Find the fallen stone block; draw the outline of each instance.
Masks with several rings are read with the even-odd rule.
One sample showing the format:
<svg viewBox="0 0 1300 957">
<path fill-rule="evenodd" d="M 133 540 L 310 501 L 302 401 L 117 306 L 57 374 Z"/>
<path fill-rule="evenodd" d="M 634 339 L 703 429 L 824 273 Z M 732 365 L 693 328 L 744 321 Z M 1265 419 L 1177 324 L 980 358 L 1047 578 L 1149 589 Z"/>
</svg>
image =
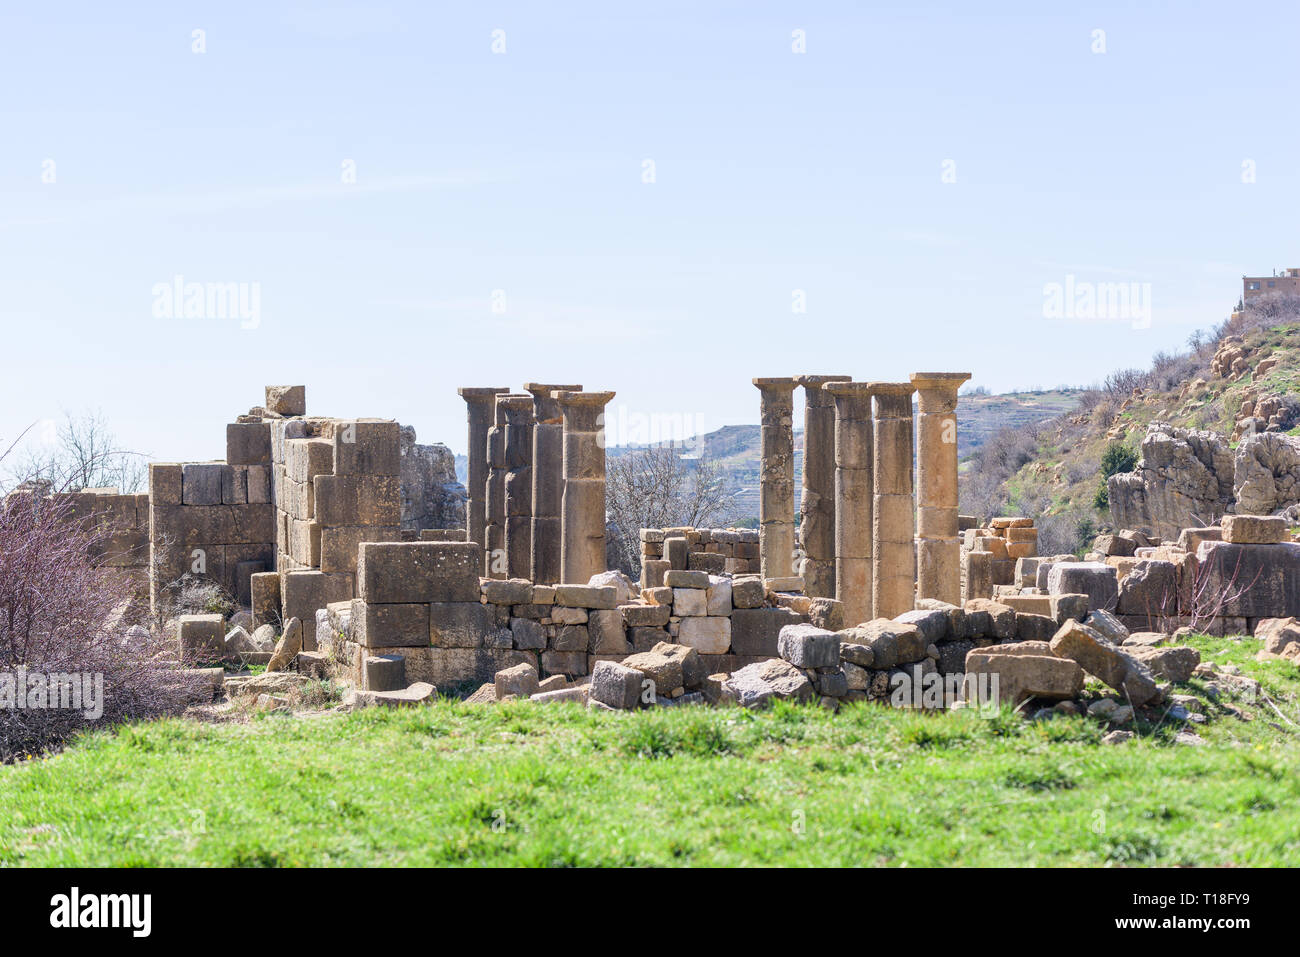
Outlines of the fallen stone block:
<svg viewBox="0 0 1300 957">
<path fill-rule="evenodd" d="M 598 661 L 592 671 L 589 699 L 619 710 L 630 710 L 639 706 L 646 677 L 639 671 L 611 661 Z"/>
<path fill-rule="evenodd" d="M 1201 661 L 1200 653 L 1194 648 L 1184 645 L 1159 646 L 1143 645 L 1124 645 L 1124 651 L 1149 668 L 1155 677 L 1179 683 L 1188 681 Z"/>
<path fill-rule="evenodd" d="M 785 625 L 778 635 L 778 653 L 782 659 L 800 668 L 836 668 L 840 659 L 840 638 L 836 633 L 808 624 Z"/>
<path fill-rule="evenodd" d="M 402 656 L 396 655 L 371 656 L 364 658 L 364 671 L 363 688 L 368 691 L 385 692 L 402 690 L 407 686 L 405 660 Z"/>
<path fill-rule="evenodd" d="M 813 697 L 814 690 L 810 681 L 798 668 L 783 660 L 771 659 L 744 667 L 728 676 L 722 685 L 722 696 L 749 708 L 761 707 L 776 698 L 806 701 Z"/>
<path fill-rule="evenodd" d="M 704 654 L 725 654 L 732 646 L 732 619 L 723 617 L 686 617 L 681 619 L 678 634 L 678 643 L 695 649 Z"/>
<path fill-rule="evenodd" d="M 996 646 L 974 651 L 967 655 L 965 664 L 966 680 L 963 689 L 965 699 L 971 704 L 982 705 L 993 699 L 1016 706 L 1031 698 L 1043 698 L 1051 700 L 1065 700 L 1074 698 L 1082 691 L 1085 673 L 1074 661 L 1047 654 L 991 654 L 998 647 L 1005 648 L 1010 646 Z"/>
<path fill-rule="evenodd" d="M 510 668 L 498 671 L 494 677 L 494 688 L 496 700 L 500 700 L 508 695 L 525 696 L 530 697 L 540 691 L 537 668 L 529 663 L 521 663 Z"/>
<path fill-rule="evenodd" d="M 377 692 L 373 691 L 355 691 L 352 703 L 354 707 L 380 706 L 389 707 L 410 707 L 431 702 L 437 694 L 435 685 L 424 682 L 417 682 L 401 690 Z"/>
<path fill-rule="evenodd" d="M 1300 621 L 1293 617 L 1285 618 L 1267 618 L 1260 621 L 1255 628 L 1254 637 L 1263 641 L 1263 650 L 1269 654 L 1285 657 L 1292 657 L 1300 647 Z"/>
<path fill-rule="evenodd" d="M 1070 621 L 1065 623 L 1051 640 L 1051 650 L 1054 655 L 1074 661 L 1087 672 L 1126 696 L 1136 708 L 1160 698 L 1160 692 L 1150 670 L 1136 658 L 1092 628 L 1080 622 Z"/>
</svg>

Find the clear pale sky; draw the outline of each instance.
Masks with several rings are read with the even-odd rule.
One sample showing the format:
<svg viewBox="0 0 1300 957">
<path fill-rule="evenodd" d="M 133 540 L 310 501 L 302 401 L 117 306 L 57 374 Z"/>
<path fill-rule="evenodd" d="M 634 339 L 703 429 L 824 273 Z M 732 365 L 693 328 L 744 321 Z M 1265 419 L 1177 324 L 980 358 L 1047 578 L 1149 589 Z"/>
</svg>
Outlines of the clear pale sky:
<svg viewBox="0 0 1300 957">
<path fill-rule="evenodd" d="M 4 3 L 0 8 L 0 312 L 5 360 L 0 390 L 0 440 L 63 411 L 101 410 L 123 444 L 165 461 L 222 457 L 225 421 L 261 402 L 264 383 L 306 383 L 309 412 L 394 417 L 463 452 L 466 420 L 456 387 L 550 380 L 618 391 L 611 416 L 653 415 L 706 428 L 758 420 L 752 377 L 818 372 L 888 380 L 916 371 L 965 370 L 994 391 L 1095 382 L 1224 318 L 1240 293 L 1240 276 L 1300 264 L 1295 234 L 1300 183 L 1294 4 L 1050 4 L 654 3 Z M 1044 284 L 1150 282 L 1152 323 L 1044 318 Z M 259 284 L 260 321 L 157 317 L 154 288 L 180 274 L 186 282 Z M 792 313 L 794 290 L 805 294 L 807 312 Z M 494 30 L 504 31 L 505 53 L 493 53 Z"/>
</svg>

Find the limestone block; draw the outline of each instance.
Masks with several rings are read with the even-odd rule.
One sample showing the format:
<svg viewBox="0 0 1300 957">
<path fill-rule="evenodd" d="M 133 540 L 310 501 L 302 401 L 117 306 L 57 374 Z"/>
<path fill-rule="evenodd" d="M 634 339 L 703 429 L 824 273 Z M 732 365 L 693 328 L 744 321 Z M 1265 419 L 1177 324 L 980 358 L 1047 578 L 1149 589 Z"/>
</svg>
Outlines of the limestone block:
<svg viewBox="0 0 1300 957">
<path fill-rule="evenodd" d="M 225 466 L 221 463 L 187 463 L 182 466 L 182 504 L 187 505 L 213 506 L 222 504 L 222 477 Z"/>
<path fill-rule="evenodd" d="M 1276 516 L 1244 515 L 1225 515 L 1221 521 L 1223 541 L 1234 544 L 1273 544 L 1288 541 L 1289 535 L 1287 523 L 1283 518 Z"/>
<path fill-rule="evenodd" d="M 478 602 L 480 594 L 479 570 L 480 554 L 477 544 L 456 542 L 409 542 L 375 543 L 361 543 L 357 575 L 359 596 L 372 603 L 451 602 Z"/>
<path fill-rule="evenodd" d="M 695 616 L 704 616 L 708 614 L 707 607 L 707 590 L 703 588 L 673 588 L 673 614 L 678 617 Z M 707 575 L 705 579 L 707 584 Z"/>
<path fill-rule="evenodd" d="M 271 433 L 269 423 L 261 422 L 248 422 L 244 423 L 231 423 L 226 425 L 226 463 L 230 465 L 265 465 L 271 462 Z"/>
<path fill-rule="evenodd" d="M 1047 589 L 1049 594 L 1088 594 L 1092 609 L 1114 610 L 1118 600 L 1118 579 L 1116 571 L 1112 566 L 1099 562 L 1059 562 L 1051 565 L 1047 578 Z"/>
<path fill-rule="evenodd" d="M 640 704 L 645 676 L 639 671 L 611 661 L 598 661 L 593 668 L 589 696 L 591 700 L 597 701 L 609 707 L 622 710 L 636 708 Z"/>
<path fill-rule="evenodd" d="M 677 643 L 693 648 L 702 653 L 711 654 L 724 654 L 730 649 L 732 642 L 732 620 L 724 617 L 686 617 L 681 619 Z"/>
<path fill-rule="evenodd" d="M 308 484 L 318 475 L 329 474 L 334 471 L 334 452 L 332 443 L 327 439 L 292 439 L 285 443 L 285 460 L 286 476 L 296 482 Z"/>
<path fill-rule="evenodd" d="M 399 655 L 367 655 L 364 662 L 364 673 L 363 690 L 378 692 L 400 691 L 407 687 L 405 671 L 405 658 Z"/>
<path fill-rule="evenodd" d="M 779 633 L 784 626 L 801 623 L 801 617 L 788 609 L 779 607 L 740 608 L 736 606 L 730 619 L 732 628 L 731 639 L 732 650 L 736 655 L 779 657 Z M 733 582 L 733 600 L 737 592 Z"/>
<path fill-rule="evenodd" d="M 442 601 L 428 604 L 429 622 L 428 643 L 437 648 L 479 648 L 484 646 L 486 636 L 498 630 L 491 609 L 477 601 Z"/>
<path fill-rule="evenodd" d="M 1045 653 L 1033 654 L 994 654 L 992 648 L 974 650 L 967 655 L 964 666 L 967 679 L 964 689 L 967 700 L 976 704 L 984 704 L 977 696 L 982 685 L 991 691 L 995 689 L 998 698 L 1001 702 L 1017 705 L 1030 698 L 1043 698 L 1051 700 L 1067 700 L 1075 697 L 1083 690 L 1084 672 L 1076 662 Z M 987 675 L 985 682 L 979 679 Z"/>
<path fill-rule="evenodd" d="M 671 606 L 655 604 L 626 604 L 618 606 L 627 627 L 644 627 L 661 628 L 667 625 L 672 611 Z"/>
<path fill-rule="evenodd" d="M 250 578 L 251 609 L 254 628 L 269 624 L 278 627 L 281 621 L 280 610 L 281 606 L 280 583 L 280 574 L 273 572 L 254 573 Z"/>
<path fill-rule="evenodd" d="M 776 698 L 807 700 L 813 696 L 813 687 L 806 677 L 798 668 L 780 659 L 773 659 L 746 666 L 733 673 L 722 682 L 722 693 L 724 698 L 735 701 L 746 708 L 762 707 Z"/>
<path fill-rule="evenodd" d="M 778 651 L 781 658 L 800 668 L 836 668 L 839 663 L 839 636 L 834 632 L 818 628 L 810 624 L 795 624 L 782 627 L 778 640 Z"/>
<path fill-rule="evenodd" d="M 1281 618 L 1300 614 L 1300 544 L 1290 543 L 1266 544 L 1242 544 L 1206 541 L 1199 546 L 1197 556 L 1200 566 L 1196 587 L 1202 594 L 1223 597 L 1227 599 L 1218 613 L 1225 616 L 1255 618 Z"/>
<path fill-rule="evenodd" d="M 730 616 L 733 610 L 732 599 L 732 585 L 730 577 L 710 576 L 707 592 L 707 614 L 711 616 Z"/>
<path fill-rule="evenodd" d="M 674 570 L 665 573 L 663 583 L 667 587 L 690 589 L 707 589 L 710 584 L 710 576 L 707 572 L 692 570 Z"/>
<path fill-rule="evenodd" d="M 265 389 L 265 398 L 264 407 L 269 411 L 282 416 L 302 416 L 306 414 L 305 385 L 267 385 Z"/>
<path fill-rule="evenodd" d="M 334 470 L 335 475 L 366 474 L 396 476 L 400 474 L 400 425 L 393 420 L 373 419 L 344 420 L 337 424 L 333 438 Z"/>
<path fill-rule="evenodd" d="M 166 463 L 150 463 L 149 468 L 149 505 L 181 505 L 183 501 L 183 468 L 182 464 Z"/>
<path fill-rule="evenodd" d="M 197 615 L 183 615 L 178 618 L 176 627 L 182 661 L 211 660 L 223 658 L 226 652 L 224 625 L 224 618 L 219 614 L 199 614 Z"/>
<path fill-rule="evenodd" d="M 526 579 L 486 579 L 481 582 L 482 597 L 489 603 L 505 605 L 532 604 L 533 584 Z"/>
<path fill-rule="evenodd" d="M 1151 671 L 1128 651 L 1122 649 L 1085 624 L 1070 620 L 1060 628 L 1051 640 L 1051 650 L 1055 657 L 1072 659 L 1086 671 L 1127 696 L 1128 701 L 1136 708 L 1158 698 L 1160 694 Z"/>
<path fill-rule="evenodd" d="M 499 671 L 494 677 L 495 696 L 499 700 L 509 695 L 528 696 L 538 693 L 539 689 L 538 675 L 536 666 L 528 662 L 524 662 L 510 668 Z"/>
<path fill-rule="evenodd" d="M 574 607 L 605 610 L 616 608 L 618 603 L 618 590 L 612 586 L 598 586 L 563 584 L 556 584 L 555 589 L 556 604 Z"/>
<path fill-rule="evenodd" d="M 622 612 L 616 608 L 612 610 L 594 610 L 590 612 L 587 626 L 589 639 L 589 652 L 598 655 L 622 655 L 630 653 L 632 649 L 628 641 Z"/>
<path fill-rule="evenodd" d="M 524 618 L 515 617 L 510 620 L 510 628 L 513 646 L 518 649 L 534 650 L 540 651 L 545 649 L 547 640 L 546 628 L 537 621 Z"/>
<path fill-rule="evenodd" d="M 401 525 L 401 491 L 399 478 L 391 475 L 337 475 L 321 474 L 313 478 L 315 517 L 325 526 L 357 526 L 361 525 L 396 526 Z"/>
<path fill-rule="evenodd" d="M 734 578 L 732 582 L 732 601 L 734 608 L 741 609 L 761 608 L 765 602 L 766 592 L 762 579 L 758 577 L 749 577 L 747 578 Z"/>
<path fill-rule="evenodd" d="M 353 599 L 350 623 L 352 640 L 365 647 L 392 647 L 425 646 L 431 643 L 429 604 L 368 604 L 360 599 Z"/>
</svg>

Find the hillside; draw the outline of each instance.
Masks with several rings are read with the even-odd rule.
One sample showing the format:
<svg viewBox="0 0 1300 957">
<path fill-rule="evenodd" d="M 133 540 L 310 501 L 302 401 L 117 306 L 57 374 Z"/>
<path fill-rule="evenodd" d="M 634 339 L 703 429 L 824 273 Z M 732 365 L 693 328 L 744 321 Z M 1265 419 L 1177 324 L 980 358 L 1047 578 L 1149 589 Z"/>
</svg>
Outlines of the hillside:
<svg viewBox="0 0 1300 957">
<path fill-rule="evenodd" d="M 1084 393 L 1078 410 L 1035 429 L 991 436 L 964 468 L 961 499 L 963 511 L 981 515 L 1008 513 L 1040 516 L 1040 552 L 1079 551 L 1097 532 L 1110 529 L 1108 498 L 1099 492 L 1107 472 L 1129 472 L 1141 454 L 1141 443 L 1149 425 L 1158 420 L 1176 428 L 1210 430 L 1223 436 L 1234 450 L 1242 436 L 1253 431 L 1300 432 L 1300 324 L 1292 322 L 1267 328 L 1248 329 L 1239 335 L 1215 335 L 1187 354 L 1157 356 L 1150 371 L 1127 370 L 1112 374 L 1104 387 Z"/>
</svg>

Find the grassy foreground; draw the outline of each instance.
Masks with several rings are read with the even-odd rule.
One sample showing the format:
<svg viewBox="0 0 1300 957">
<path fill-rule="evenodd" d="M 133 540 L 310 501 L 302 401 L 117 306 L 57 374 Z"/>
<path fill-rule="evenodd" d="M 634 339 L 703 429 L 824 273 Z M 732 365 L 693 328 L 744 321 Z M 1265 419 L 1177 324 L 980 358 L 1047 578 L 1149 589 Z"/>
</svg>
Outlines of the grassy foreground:
<svg viewBox="0 0 1300 957">
<path fill-rule="evenodd" d="M 1196 728 L 1206 745 L 1175 744 L 1172 724 L 1143 728 L 1143 736 L 1120 745 L 1100 744 L 1105 728 L 1084 717 L 1029 722 L 1008 713 L 989 719 L 970 714 L 927 715 L 861 704 L 834 715 L 817 707 L 779 706 L 766 712 L 689 708 L 623 714 L 593 713 L 576 706 L 471 706 L 449 701 L 416 710 L 377 710 L 303 718 L 270 714 L 242 724 L 168 720 L 91 735 L 58 756 L 0 770 L 0 865 L 1056 865 L 1299 865 L 1300 857 L 1300 733 L 1264 704 L 1250 705 L 1243 721 L 1206 697 L 1212 721 Z M 1205 659 L 1236 664 L 1259 680 L 1292 720 L 1296 718 L 1296 667 L 1252 661 L 1257 641 L 1203 640 Z"/>
</svg>

